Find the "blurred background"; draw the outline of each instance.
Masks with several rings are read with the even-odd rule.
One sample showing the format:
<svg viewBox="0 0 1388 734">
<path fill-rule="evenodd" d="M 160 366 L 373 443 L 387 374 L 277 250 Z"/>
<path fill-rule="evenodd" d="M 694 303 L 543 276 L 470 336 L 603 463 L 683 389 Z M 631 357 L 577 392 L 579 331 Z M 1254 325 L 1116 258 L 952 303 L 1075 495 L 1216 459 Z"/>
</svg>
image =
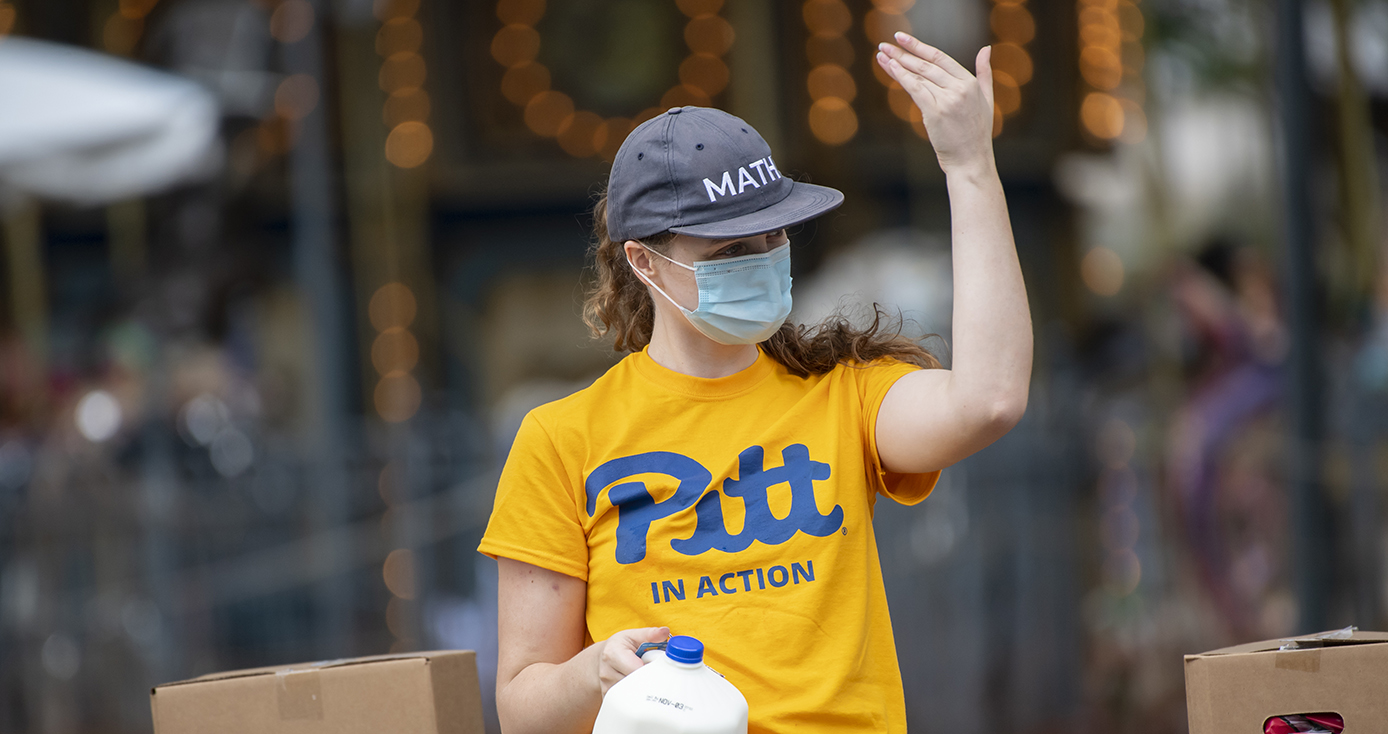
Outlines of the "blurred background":
<svg viewBox="0 0 1388 734">
<path fill-rule="evenodd" d="M 752 122 L 772 144 L 781 171 L 846 191 L 843 209 L 795 232 L 796 320 L 886 303 L 947 362 L 951 298 L 947 191 L 916 111 L 871 61 L 874 43 L 907 28 L 966 62 L 991 42 L 996 73 L 995 145 L 1036 322 L 1037 358 L 1029 414 L 1004 440 L 946 472 L 932 499 L 913 509 L 880 503 L 876 519 L 913 732 L 1184 732 L 1182 653 L 1348 625 L 1384 630 L 1388 605 L 1388 275 L 1382 214 L 1388 127 L 1388 0 L 93 0 L 0 0 L 0 732 L 148 732 L 150 685 L 225 669 L 434 648 L 478 649 L 488 712 L 495 672 L 495 563 L 475 552 L 509 442 L 528 409 L 583 387 L 618 358 L 579 322 L 590 209 L 616 148 L 634 125 L 675 104 L 716 104 Z"/>
</svg>

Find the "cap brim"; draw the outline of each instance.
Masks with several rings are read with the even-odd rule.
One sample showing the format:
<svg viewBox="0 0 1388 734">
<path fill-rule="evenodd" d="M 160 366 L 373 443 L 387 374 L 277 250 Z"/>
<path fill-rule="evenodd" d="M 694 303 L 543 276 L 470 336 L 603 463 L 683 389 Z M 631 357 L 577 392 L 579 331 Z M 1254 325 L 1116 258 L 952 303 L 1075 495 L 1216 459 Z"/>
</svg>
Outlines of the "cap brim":
<svg viewBox="0 0 1388 734">
<path fill-rule="evenodd" d="M 841 205 L 844 197 L 840 191 L 828 187 L 798 182 L 794 182 L 791 193 L 779 202 L 755 212 L 719 222 L 672 227 L 668 230 L 678 234 L 717 240 L 744 237 L 773 231 L 807 221 L 830 211 Z"/>
</svg>

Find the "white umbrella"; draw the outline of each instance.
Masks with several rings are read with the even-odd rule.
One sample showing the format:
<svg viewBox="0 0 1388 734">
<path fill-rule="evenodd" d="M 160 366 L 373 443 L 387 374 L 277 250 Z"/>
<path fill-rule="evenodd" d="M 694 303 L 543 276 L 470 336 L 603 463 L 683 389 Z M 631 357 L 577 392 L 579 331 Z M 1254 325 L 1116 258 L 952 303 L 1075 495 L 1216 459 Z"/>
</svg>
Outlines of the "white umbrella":
<svg viewBox="0 0 1388 734">
<path fill-rule="evenodd" d="M 218 140 L 219 109 L 213 96 L 201 87 L 185 79 L 96 52 L 24 38 L 7 37 L 0 41 L 0 190 L 94 206 L 153 193 L 187 180 L 207 177 L 219 168 L 222 156 Z"/>
</svg>

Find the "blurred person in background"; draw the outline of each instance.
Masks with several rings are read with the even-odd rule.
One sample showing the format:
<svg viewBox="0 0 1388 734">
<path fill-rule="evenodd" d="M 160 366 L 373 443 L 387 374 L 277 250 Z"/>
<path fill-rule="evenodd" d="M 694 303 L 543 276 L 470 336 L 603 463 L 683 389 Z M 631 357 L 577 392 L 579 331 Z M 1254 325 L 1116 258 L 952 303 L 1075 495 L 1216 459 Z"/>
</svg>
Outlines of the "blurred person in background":
<svg viewBox="0 0 1388 734">
<path fill-rule="evenodd" d="M 979 51 L 975 76 L 941 51 L 898 33 L 898 45 L 883 44 L 876 61 L 913 95 L 948 180 L 954 244 L 954 369 L 877 320 L 866 330 L 834 317 L 815 327 L 784 323 L 791 307 L 788 228 L 838 207 L 842 193 L 781 177 L 764 140 L 741 119 L 707 108 L 676 108 L 642 125 L 624 142 L 594 213 L 597 282 L 584 309 L 591 327 L 631 354 L 584 391 L 533 410 L 522 424 L 500 480 L 493 515 L 479 550 L 499 560 L 498 712 L 508 733 L 589 731 L 608 688 L 642 665 L 636 648 L 675 632 L 696 636 L 708 646 L 706 658 L 749 699 L 751 732 L 906 731 L 905 704 L 871 520 L 877 493 L 910 505 L 928 496 L 942 469 L 987 446 L 1012 428 L 1025 410 L 1032 358 L 1032 333 L 1026 295 L 992 149 L 993 105 L 989 48 Z"/>
<path fill-rule="evenodd" d="M 1291 633 L 1289 615 L 1280 610 L 1273 593 L 1284 570 L 1285 510 L 1276 474 L 1282 441 L 1273 417 L 1281 397 L 1282 366 L 1289 340 L 1277 307 L 1275 285 L 1269 266 L 1254 249 L 1232 240 L 1219 237 L 1205 246 L 1194 261 L 1179 264 L 1170 291 L 1181 317 L 1187 340 L 1187 393 L 1174 418 L 1168 447 L 1167 474 L 1199 577 L 1229 631 L 1238 640 Z"/>
</svg>

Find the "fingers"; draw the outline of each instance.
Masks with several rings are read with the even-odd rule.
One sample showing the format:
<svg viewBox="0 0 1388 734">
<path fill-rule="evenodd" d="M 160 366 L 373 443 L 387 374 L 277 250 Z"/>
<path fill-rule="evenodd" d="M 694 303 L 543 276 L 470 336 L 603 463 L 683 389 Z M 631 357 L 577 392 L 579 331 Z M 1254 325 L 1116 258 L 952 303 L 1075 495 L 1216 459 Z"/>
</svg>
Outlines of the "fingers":
<svg viewBox="0 0 1388 734">
<path fill-rule="evenodd" d="M 913 74 L 917 75 L 941 88 L 946 88 L 958 84 L 958 80 L 936 65 L 909 53 L 891 44 L 883 43 L 880 47 L 879 55 L 886 59 L 884 66 L 888 71 L 892 71 L 891 65 L 895 64 Z M 898 82 L 903 81 L 898 78 Z"/>
<path fill-rule="evenodd" d="M 912 54 L 940 67 L 955 78 L 967 80 L 974 78 L 966 69 L 946 53 L 915 38 L 903 32 L 897 32 L 894 37 L 898 44 L 904 49 Z"/>
<path fill-rule="evenodd" d="M 632 635 L 635 642 L 632 647 L 633 651 L 642 643 L 649 642 L 662 642 L 667 640 L 670 636 L 670 629 L 667 627 L 659 627 L 639 628 L 627 631 Z"/>
<path fill-rule="evenodd" d="M 659 642 L 668 639 L 670 632 L 669 627 L 652 627 L 624 630 L 614 634 L 606 642 L 600 658 L 599 676 L 604 694 L 610 686 L 646 664 L 635 653 L 640 644 L 647 642 Z"/>
<path fill-rule="evenodd" d="M 991 67 L 991 45 L 981 48 L 976 57 L 976 74 L 978 83 L 990 107 L 994 101 L 993 78 Z"/>
<path fill-rule="evenodd" d="M 614 679 L 619 680 L 643 666 L 644 662 L 634 654 L 634 650 L 623 648 L 619 646 L 609 646 L 604 652 L 605 661 L 615 674 Z"/>
</svg>

